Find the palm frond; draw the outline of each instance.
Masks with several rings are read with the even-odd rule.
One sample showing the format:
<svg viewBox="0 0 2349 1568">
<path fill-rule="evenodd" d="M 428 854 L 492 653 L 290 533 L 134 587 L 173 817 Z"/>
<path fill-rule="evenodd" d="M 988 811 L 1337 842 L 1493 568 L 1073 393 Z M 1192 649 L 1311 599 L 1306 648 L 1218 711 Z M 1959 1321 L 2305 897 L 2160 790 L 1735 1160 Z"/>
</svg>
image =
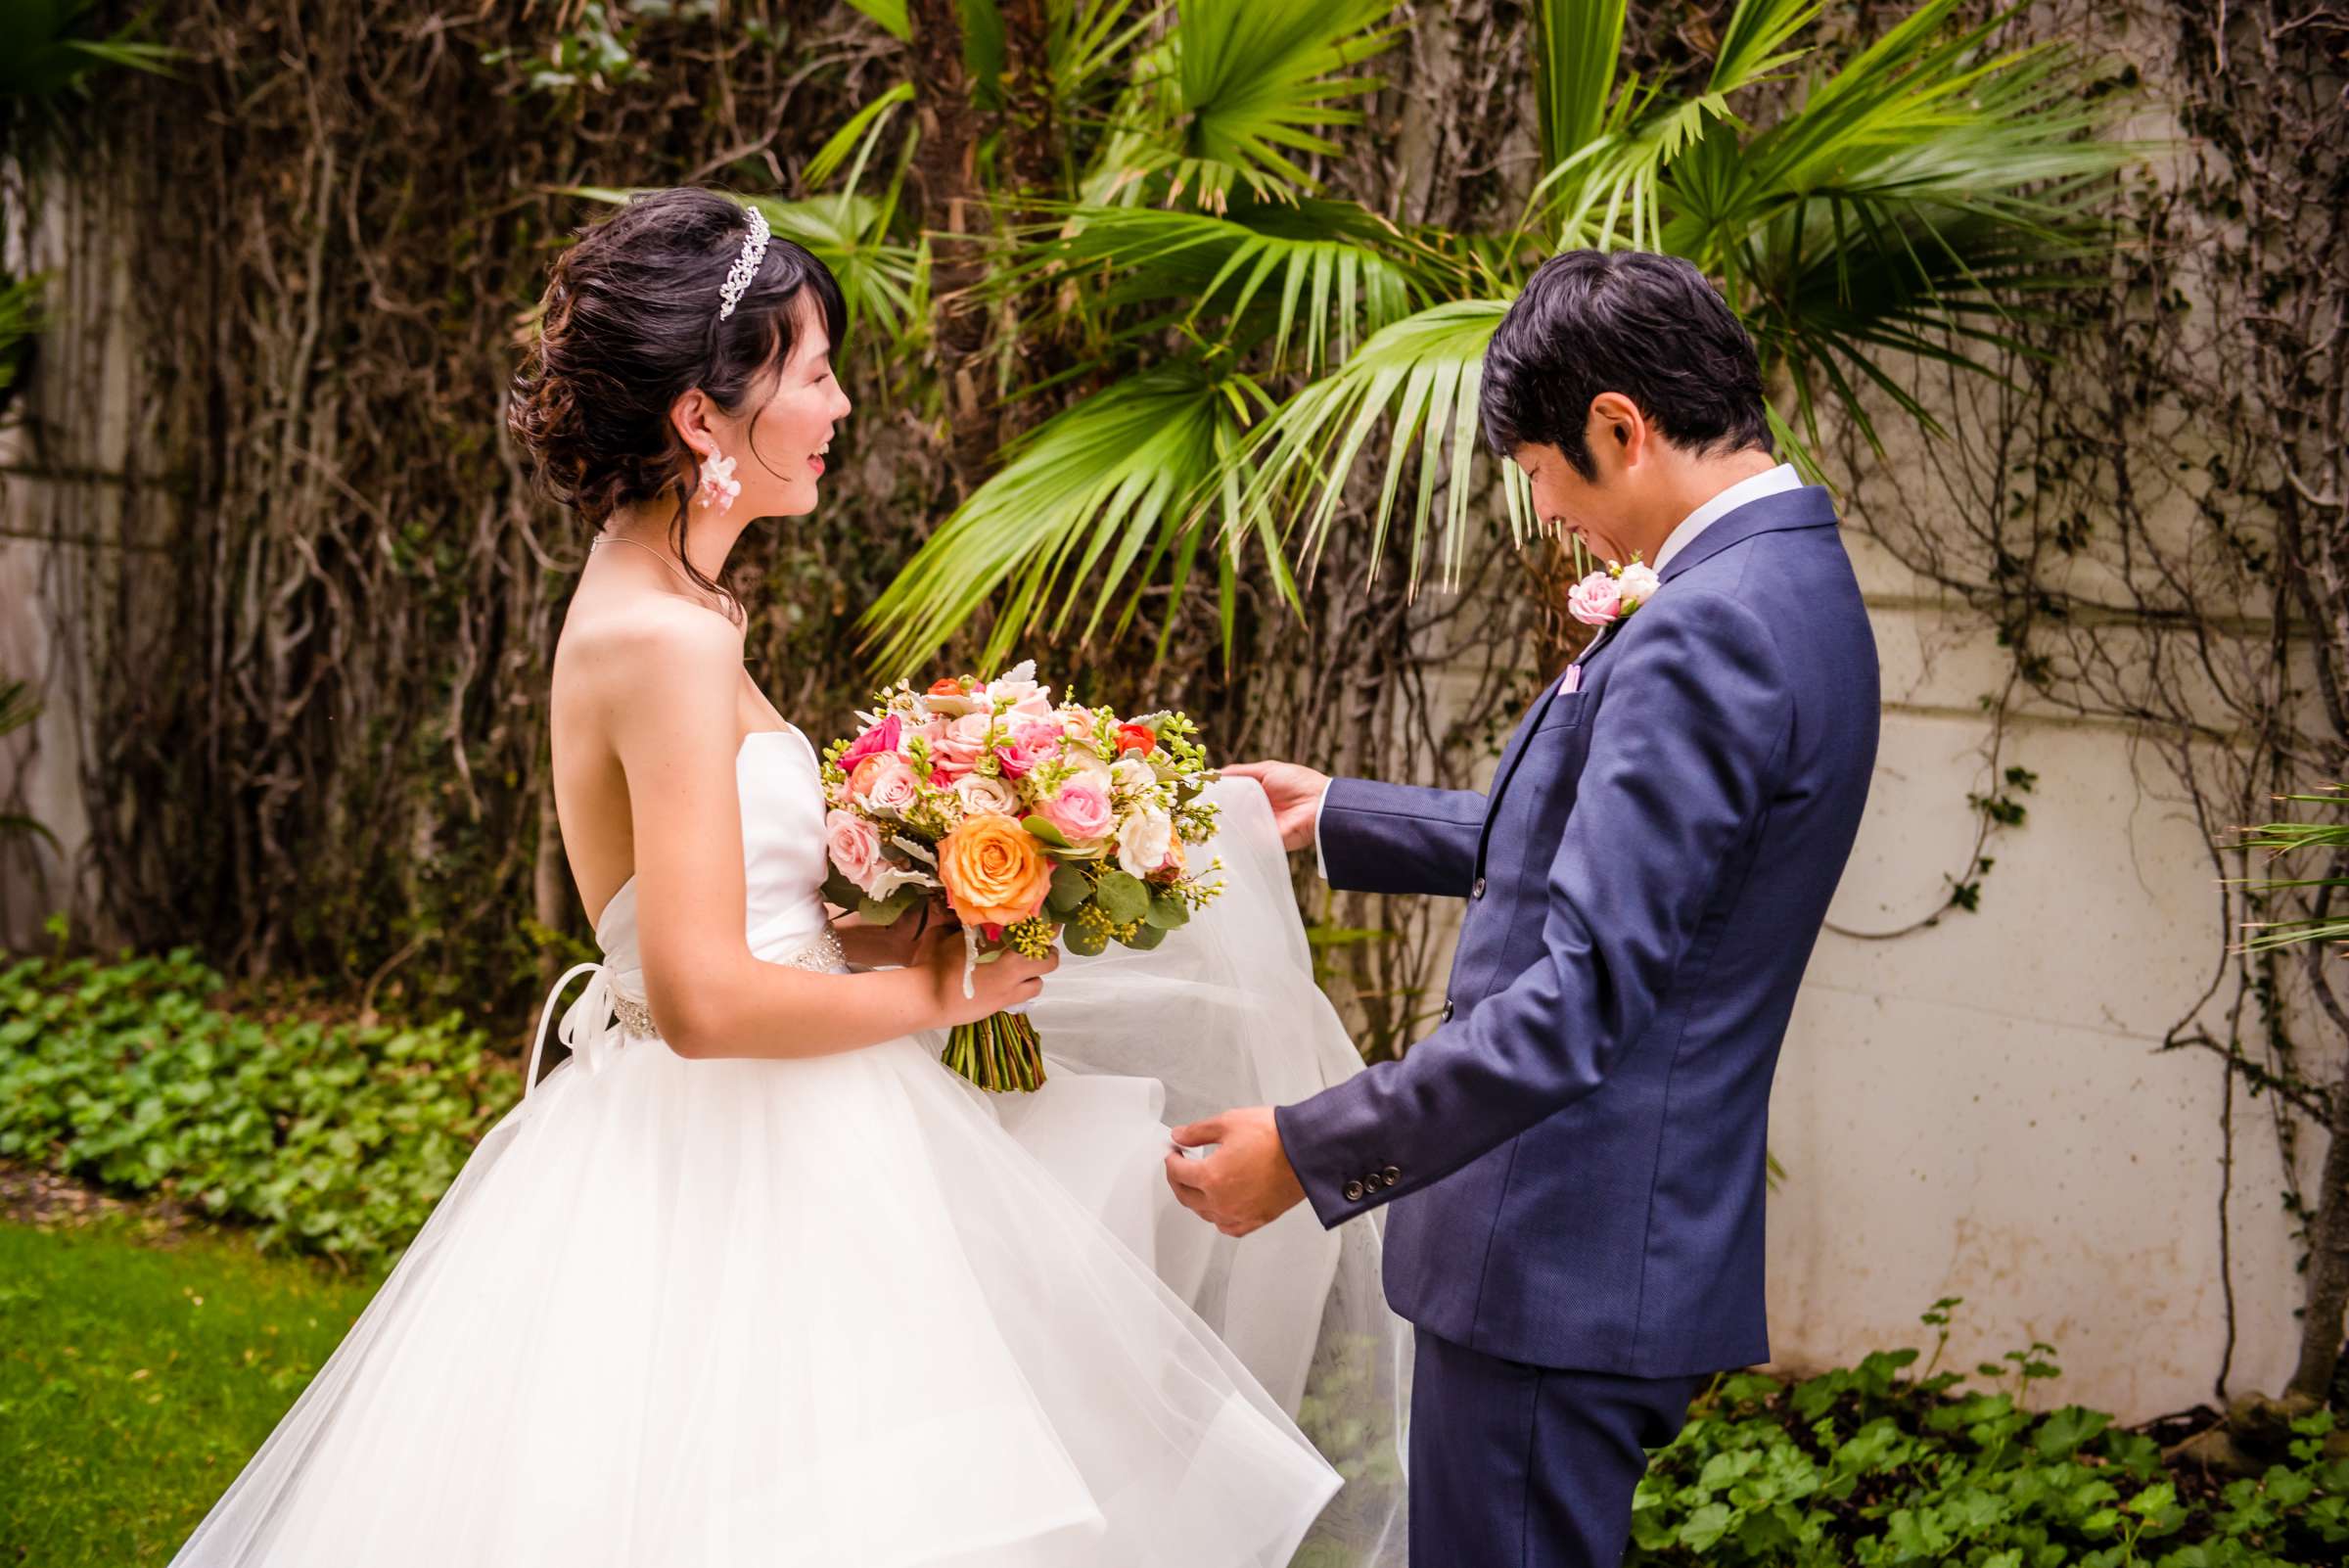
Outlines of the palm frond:
<svg viewBox="0 0 2349 1568">
<path fill-rule="evenodd" d="M 0 680 L 0 735 L 5 735 L 29 726 L 42 713 L 42 704 L 33 694 L 27 682 L 22 679 Z"/>
<path fill-rule="evenodd" d="M 1626 10 L 1625 0 L 1538 0 L 1530 9 L 1536 43 L 1534 61 L 1541 148 L 1544 166 L 1551 167 L 1597 137 L 1606 123 L 1617 72 Z"/>
<path fill-rule="evenodd" d="M 1056 282 L 1065 311 L 1095 323 L 1109 347 L 1174 330 L 1197 339 L 1214 338 L 1236 350 L 1268 338 L 1275 369 L 1292 363 L 1311 374 L 1350 355 L 1357 342 L 1458 287 L 1468 274 L 1458 258 L 1442 254 L 1400 227 L 1356 204 L 1307 199 L 1297 204 L 1242 204 L 1221 214 L 1139 208 L 1078 206 L 1054 209 L 1055 222 L 1025 235 L 1018 263 L 996 275 L 994 288 L 1016 292 L 1041 280 Z"/>
<path fill-rule="evenodd" d="M 1448 482 L 1441 558 L 1444 580 L 1456 583 L 1464 558 L 1478 446 L 1478 403 L 1484 352 L 1508 306 L 1506 300 L 1471 300 L 1441 304 L 1393 324 L 1373 337 L 1338 370 L 1291 397 L 1252 439 L 1245 459 L 1256 471 L 1243 499 L 1251 528 L 1272 538 L 1275 510 L 1296 520 L 1278 531 L 1284 557 L 1316 563 L 1356 467 L 1382 428 L 1389 430 L 1381 486 L 1372 520 L 1371 574 L 1380 570 L 1406 469 L 1417 460 L 1417 481 L 1410 506 L 1409 572 L 1414 592 L 1429 540 L 1435 487 L 1441 475 Z M 1513 464 L 1501 464 L 1512 530 L 1522 535 L 1531 515 L 1522 476 Z"/>
<path fill-rule="evenodd" d="M 1226 649 L 1236 610 L 1236 576 L 1230 565 L 1244 538 L 1239 502 L 1245 472 L 1230 465 L 1244 444 L 1246 428 L 1269 403 L 1251 380 L 1183 358 L 1119 383 L 1043 423 L 1015 448 L 1004 468 L 972 493 L 913 557 L 864 618 L 876 669 L 890 676 L 914 671 L 990 602 L 997 612 L 982 659 L 994 665 L 1034 631 L 1093 633 L 1115 608 L 1123 630 L 1163 565 L 1170 569 L 1170 592 L 1161 612 L 1170 630 L 1212 516 L 1221 518 L 1224 559 L 1219 573 Z M 1275 559 L 1274 579 L 1287 587 Z"/>
<path fill-rule="evenodd" d="M 849 4 L 855 10 L 874 22 L 900 43 L 910 41 L 910 27 L 907 0 L 849 0 Z"/>
<path fill-rule="evenodd" d="M 2320 792 L 2279 796 L 2283 803 L 2325 807 L 2336 814 L 2332 820 L 2280 820 L 2242 829 L 2237 849 L 2268 852 L 2272 858 L 2311 852 L 2329 852 L 2337 866 L 2339 856 L 2349 850 L 2349 823 L 2337 815 L 2349 805 L 2349 786 L 2335 786 Z M 2298 919 L 2247 923 L 2241 948 L 2249 953 L 2296 945 L 2349 941 L 2349 917 L 2323 915 Z M 2310 889 L 2326 890 L 2326 896 L 2349 892 L 2349 877 L 2333 875 L 2283 879 L 2230 879 L 2255 896 Z"/>
<path fill-rule="evenodd" d="M 809 160 L 803 176 L 808 188 L 820 188 L 828 183 L 853 154 L 860 165 L 870 157 L 886 120 L 896 108 L 914 101 L 914 89 L 910 82 L 901 80 L 861 108 L 829 138 Z M 909 128 L 909 138 L 919 133 Z"/>
<path fill-rule="evenodd" d="M 1166 11 L 1168 0 L 1057 0 L 1051 9 L 1046 43 L 1046 57 L 1054 99 L 1064 115 L 1082 107 L 1107 83 L 1116 80 L 1135 45 L 1147 35 Z"/>
<path fill-rule="evenodd" d="M 1345 73 L 1392 46 L 1394 32 L 1376 26 L 1393 8 L 1393 0 L 1328 0 L 1313 6 L 1270 5 L 1259 0 L 1177 0 L 1178 23 L 1136 65 L 1136 80 L 1123 99 L 1082 195 L 1090 204 L 1138 203 L 1144 190 L 1162 191 L 1168 203 L 1187 195 L 1199 206 L 1221 209 L 1236 187 L 1275 200 L 1317 187 L 1296 159 L 1341 151 L 1324 132 L 1360 121 L 1361 114 L 1343 102 L 1377 89 L 1380 79 Z"/>
<path fill-rule="evenodd" d="M 1815 20 L 1823 7 L 1822 0 L 1745 0 L 1732 14 L 1719 41 L 1708 91 L 1722 96 L 1740 91 L 1803 58 L 1810 50 L 1785 48 L 1796 33 Z"/>
<path fill-rule="evenodd" d="M 803 244 L 833 272 L 847 304 L 852 332 L 862 326 L 874 331 L 884 343 L 900 346 L 927 317 L 929 260 L 926 247 L 905 245 L 888 237 L 895 198 L 876 199 L 852 193 L 794 201 L 753 197 L 776 232 Z"/>
</svg>

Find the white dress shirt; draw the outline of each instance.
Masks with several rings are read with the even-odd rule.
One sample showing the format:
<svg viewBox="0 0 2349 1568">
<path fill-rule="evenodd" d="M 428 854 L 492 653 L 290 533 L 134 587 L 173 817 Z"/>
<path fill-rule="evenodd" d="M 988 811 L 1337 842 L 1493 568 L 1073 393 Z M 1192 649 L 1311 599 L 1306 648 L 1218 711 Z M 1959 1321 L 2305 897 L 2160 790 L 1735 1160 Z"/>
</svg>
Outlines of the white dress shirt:
<svg viewBox="0 0 2349 1568">
<path fill-rule="evenodd" d="M 1650 566 L 1660 574 L 1671 560 L 1716 521 L 1742 506 L 1766 496 L 1801 488 L 1803 482 L 1792 464 L 1781 463 L 1772 469 L 1727 486 L 1692 511 L 1672 530 Z M 1325 784 L 1315 814 L 1314 837 L 1317 872 L 1325 882 L 1328 875 L 1320 838 L 1320 815 L 1329 789 Z"/>
</svg>

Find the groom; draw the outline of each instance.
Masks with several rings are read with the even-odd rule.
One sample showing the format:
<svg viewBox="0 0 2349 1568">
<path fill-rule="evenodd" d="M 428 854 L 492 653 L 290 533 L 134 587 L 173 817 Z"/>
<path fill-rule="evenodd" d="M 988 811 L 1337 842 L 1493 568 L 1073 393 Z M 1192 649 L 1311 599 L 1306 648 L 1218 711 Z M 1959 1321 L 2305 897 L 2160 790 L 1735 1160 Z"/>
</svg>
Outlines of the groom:
<svg viewBox="0 0 2349 1568">
<path fill-rule="evenodd" d="M 1879 687 L 1874 643 L 1828 494 L 1773 461 L 1755 351 L 1743 328 L 1693 266 L 1654 254 L 1581 252 L 1549 260 L 1506 314 L 1484 360 L 1480 414 L 1492 445 L 1526 471 L 1541 519 L 1572 530 L 1601 560 L 1651 565 L 1661 585 L 1545 684 L 1499 761 L 1489 794 L 1337 778 L 1278 761 L 1225 768 L 1262 781 L 1289 848 L 1314 843 L 1333 888 L 1466 899 L 1450 988 L 1434 1030 L 1406 1052 L 1297 1105 L 1232 1111 L 1176 1131 L 1177 1144 L 1218 1146 L 1206 1159 L 1170 1154 L 1167 1173 L 1181 1202 L 1230 1234 L 1246 1234 L 1305 1198 L 1326 1227 L 1389 1203 L 1384 1278 L 1391 1305 L 1417 1328 L 1409 1456 L 1412 1562 L 1420 1568 L 1612 1566 L 1623 1553 L 1644 1449 L 1670 1441 L 1706 1373 L 1767 1360 L 1763 1298 L 1768 1091 L 1798 984 L 1857 831 L 1876 754 Z"/>
</svg>

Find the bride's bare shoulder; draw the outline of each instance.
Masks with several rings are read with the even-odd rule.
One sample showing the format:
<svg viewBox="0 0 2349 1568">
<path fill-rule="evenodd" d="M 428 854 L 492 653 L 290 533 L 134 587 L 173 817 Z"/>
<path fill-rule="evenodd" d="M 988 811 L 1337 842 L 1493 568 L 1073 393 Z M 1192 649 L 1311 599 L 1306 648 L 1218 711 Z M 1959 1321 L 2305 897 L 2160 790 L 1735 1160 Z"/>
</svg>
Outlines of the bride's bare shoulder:
<svg viewBox="0 0 2349 1568">
<path fill-rule="evenodd" d="M 598 703 L 628 697 L 657 696 L 685 684 L 698 685 L 718 674 L 730 678 L 716 689 L 730 694 L 743 661 L 745 628 L 718 613 L 670 594 L 641 592 L 622 595 L 589 595 L 584 592 L 575 599 L 558 639 L 554 674 L 558 688 L 567 686 Z"/>
</svg>

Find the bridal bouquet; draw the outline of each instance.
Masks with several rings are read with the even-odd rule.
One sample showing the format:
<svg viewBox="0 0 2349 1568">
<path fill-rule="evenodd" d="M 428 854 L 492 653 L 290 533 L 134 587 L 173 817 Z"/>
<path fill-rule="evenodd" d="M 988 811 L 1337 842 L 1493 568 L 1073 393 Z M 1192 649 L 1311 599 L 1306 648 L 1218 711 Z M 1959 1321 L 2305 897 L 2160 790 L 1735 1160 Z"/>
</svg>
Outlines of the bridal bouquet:
<svg viewBox="0 0 2349 1568">
<path fill-rule="evenodd" d="M 1127 719 L 1108 709 L 1053 701 L 1029 661 L 990 680 L 947 677 L 917 693 L 906 681 L 877 692 L 857 733 L 824 749 L 828 901 L 889 925 L 927 900 L 942 899 L 963 924 L 969 964 L 990 963 L 1009 950 L 1038 958 L 1055 943 L 1078 955 L 1098 954 L 1113 941 L 1136 949 L 1154 948 L 1220 891 L 1189 867 L 1186 846 L 1204 844 L 1215 833 L 1216 807 L 1197 797 L 1214 775 L 1188 716 L 1169 711 Z M 942 1060 L 984 1089 L 1034 1090 L 1045 1079 L 1036 1030 L 1024 1017 L 1001 1013 L 953 1030 Z"/>
</svg>

